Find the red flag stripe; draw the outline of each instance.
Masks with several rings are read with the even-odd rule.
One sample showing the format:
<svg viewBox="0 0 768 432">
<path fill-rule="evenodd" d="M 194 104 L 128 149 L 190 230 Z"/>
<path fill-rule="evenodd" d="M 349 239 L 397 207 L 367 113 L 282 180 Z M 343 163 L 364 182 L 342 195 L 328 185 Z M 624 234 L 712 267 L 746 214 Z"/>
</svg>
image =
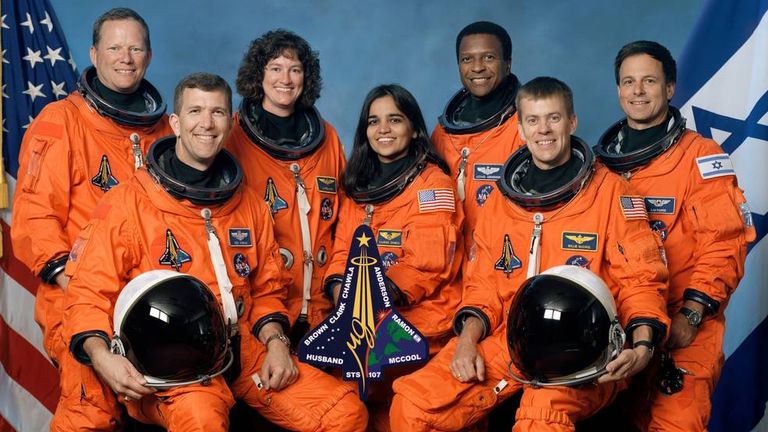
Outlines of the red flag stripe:
<svg viewBox="0 0 768 432">
<path fill-rule="evenodd" d="M 43 405 L 24 388 L 9 377 L 0 364 L 0 392 L 4 397 L 0 398 L 0 413 L 8 424 L 14 429 L 20 432 L 35 431 L 45 431 L 49 429 L 49 423 L 53 416 L 49 409 Z"/>
<path fill-rule="evenodd" d="M 13 255 L 13 250 L 10 237 L 10 227 L 4 220 L 0 223 L 2 226 L 2 231 L 3 255 L 0 259 L 0 267 L 12 278 L 33 295 L 35 295 L 39 279 L 33 275 L 27 267 Z"/>
<path fill-rule="evenodd" d="M 54 412 L 59 396 L 58 385 L 51 385 L 58 382 L 58 375 L 56 369 L 43 357 L 39 351 L 20 335 L 7 325 L 4 317 L 0 317 L 0 362 L 10 378 L 23 387 L 49 410 Z"/>
<path fill-rule="evenodd" d="M 0 432 L 15 432 L 15 430 L 5 419 L 1 414 L 0 416 Z"/>
</svg>

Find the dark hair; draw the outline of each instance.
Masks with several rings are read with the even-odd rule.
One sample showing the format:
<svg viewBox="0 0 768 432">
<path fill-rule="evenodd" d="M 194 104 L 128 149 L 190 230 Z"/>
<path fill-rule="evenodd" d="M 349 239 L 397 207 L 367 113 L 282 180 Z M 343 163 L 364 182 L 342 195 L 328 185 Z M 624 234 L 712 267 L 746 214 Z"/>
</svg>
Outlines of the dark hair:
<svg viewBox="0 0 768 432">
<path fill-rule="evenodd" d="M 461 41 L 466 36 L 477 34 L 489 34 L 495 36 L 499 41 L 502 47 L 502 52 L 503 60 L 507 62 L 511 62 L 512 46 L 511 39 L 507 31 L 502 27 L 494 23 L 486 21 L 479 21 L 470 24 L 463 28 L 459 33 L 456 39 L 456 56 L 458 61 Z"/>
<path fill-rule="evenodd" d="M 290 58 L 296 55 L 303 66 L 304 72 L 304 82 L 303 91 L 296 104 L 298 108 L 307 108 L 312 107 L 320 95 L 322 83 L 318 53 L 312 50 L 307 41 L 293 32 L 282 29 L 277 29 L 266 33 L 252 42 L 240 65 L 237 76 L 236 83 L 237 92 L 244 98 L 250 98 L 260 102 L 264 96 L 264 91 L 262 85 L 266 66 L 270 61 L 283 55 Z"/>
<path fill-rule="evenodd" d="M 616 84 L 618 85 L 620 80 L 620 68 L 624 60 L 632 56 L 642 54 L 647 54 L 662 64 L 664 76 L 666 83 L 676 83 L 676 62 L 667 48 L 657 42 L 641 40 L 639 41 L 631 42 L 625 45 L 619 50 L 614 62 Z"/>
<path fill-rule="evenodd" d="M 373 175 L 377 172 L 380 165 L 380 161 L 368 142 L 367 133 L 369 112 L 373 102 L 382 97 L 391 96 L 396 106 L 410 122 L 416 136 L 410 143 L 408 151 L 427 154 L 427 159 L 434 163 L 448 175 L 450 171 L 447 164 L 436 152 L 431 142 L 421 110 L 415 98 L 408 90 L 397 84 L 387 84 L 375 87 L 366 95 L 360 115 L 355 134 L 352 152 L 349 160 L 341 178 L 342 184 L 347 191 L 355 190 L 358 186 L 368 184 Z"/>
<path fill-rule="evenodd" d="M 140 24 L 144 33 L 144 40 L 147 50 L 151 51 L 150 35 L 148 26 L 145 20 L 136 12 L 132 9 L 128 8 L 120 7 L 111 9 L 100 16 L 97 19 L 94 23 L 92 33 L 92 45 L 96 47 L 101 38 L 100 32 L 103 25 L 106 21 L 133 20 Z"/>
<path fill-rule="evenodd" d="M 177 85 L 174 92 L 174 101 L 173 112 L 178 114 L 181 107 L 183 94 L 185 89 L 199 89 L 207 92 L 220 91 L 225 94 L 227 101 L 227 106 L 231 114 L 232 110 L 232 92 L 231 88 L 224 78 L 216 74 L 201 72 L 186 75 Z"/>
<path fill-rule="evenodd" d="M 537 77 L 524 84 L 518 91 L 516 98 L 516 105 L 520 112 L 520 103 L 522 99 L 527 98 L 538 100 L 556 96 L 562 98 L 566 106 L 567 114 L 570 116 L 574 114 L 573 93 L 569 86 L 563 82 L 555 78 L 549 77 Z M 522 122 L 523 118 L 521 114 L 518 121 Z"/>
</svg>

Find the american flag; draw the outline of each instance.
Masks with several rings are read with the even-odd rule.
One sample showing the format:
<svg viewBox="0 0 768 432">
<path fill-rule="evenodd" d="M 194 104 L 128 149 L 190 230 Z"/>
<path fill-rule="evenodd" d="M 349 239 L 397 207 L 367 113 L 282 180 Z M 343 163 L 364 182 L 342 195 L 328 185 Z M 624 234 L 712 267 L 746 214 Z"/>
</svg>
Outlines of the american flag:
<svg viewBox="0 0 768 432">
<path fill-rule="evenodd" d="M 453 212 L 455 211 L 455 203 L 453 191 L 452 189 L 426 189 L 418 192 L 418 196 L 419 212 L 421 213 L 445 210 Z"/>
<path fill-rule="evenodd" d="M 639 219 L 647 220 L 648 218 L 643 197 L 639 196 L 620 196 L 620 202 L 622 211 L 626 220 Z"/>
<path fill-rule="evenodd" d="M 2 0 L 0 11 L 2 34 L 2 143 L 5 175 L 12 193 L 18 168 L 18 155 L 23 132 L 46 104 L 64 97 L 75 88 L 77 73 L 62 31 L 48 0 Z M 34 299 L 38 281 L 23 264 L 13 256 L 9 235 L 10 209 L 2 210 L 2 229 L 3 255 L 0 261 L 0 431 L 46 431 L 58 398 L 58 374 L 47 358 L 42 347 L 42 334 L 33 317 Z"/>
</svg>

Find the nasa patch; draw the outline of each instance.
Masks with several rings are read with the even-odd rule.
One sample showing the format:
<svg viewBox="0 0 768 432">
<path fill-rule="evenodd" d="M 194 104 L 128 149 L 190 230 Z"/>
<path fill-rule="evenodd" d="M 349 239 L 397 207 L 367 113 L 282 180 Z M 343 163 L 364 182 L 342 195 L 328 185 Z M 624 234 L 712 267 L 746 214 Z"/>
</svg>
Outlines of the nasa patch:
<svg viewBox="0 0 768 432">
<path fill-rule="evenodd" d="M 588 269 L 590 268 L 591 260 L 589 260 L 585 257 L 581 255 L 573 255 L 566 260 L 565 265 L 571 265 L 576 266 Z"/>
<path fill-rule="evenodd" d="M 649 225 L 652 231 L 657 232 L 662 242 L 666 240 L 667 236 L 667 226 L 663 221 L 659 220 L 649 220 Z"/>
<path fill-rule="evenodd" d="M 234 268 L 237 274 L 245 279 L 250 273 L 251 269 L 249 263 L 248 265 L 247 257 L 241 253 L 236 253 L 233 258 L 233 262 Z"/>
<path fill-rule="evenodd" d="M 229 233 L 228 238 L 230 248 L 231 247 L 252 247 L 252 241 L 251 230 L 247 228 L 229 228 L 228 233 Z"/>
<path fill-rule="evenodd" d="M 382 263 L 387 270 L 392 265 L 396 264 L 399 257 L 394 253 L 389 251 L 382 254 L 381 255 Z"/>
<path fill-rule="evenodd" d="M 402 247 L 402 231 L 398 230 L 379 229 L 376 242 L 378 246 Z"/>
<path fill-rule="evenodd" d="M 330 198 L 325 198 L 321 201 L 321 205 L 320 214 L 321 218 L 326 221 L 330 220 L 333 216 L 333 202 Z"/>
<path fill-rule="evenodd" d="M 676 202 L 675 197 L 655 197 L 649 196 L 644 198 L 647 214 L 660 214 L 671 215 L 675 213 L 675 204 Z"/>
<path fill-rule="evenodd" d="M 479 207 L 483 206 L 494 189 L 493 185 L 485 184 L 479 187 L 476 192 L 476 201 Z"/>
<path fill-rule="evenodd" d="M 501 173 L 503 165 L 501 164 L 485 164 L 475 163 L 473 167 L 473 176 L 474 180 L 480 180 L 493 181 L 497 180 L 501 177 Z"/>
<path fill-rule="evenodd" d="M 598 247 L 598 235 L 595 233 L 571 232 L 562 232 L 561 247 L 564 250 L 574 250 L 596 252 Z"/>
</svg>

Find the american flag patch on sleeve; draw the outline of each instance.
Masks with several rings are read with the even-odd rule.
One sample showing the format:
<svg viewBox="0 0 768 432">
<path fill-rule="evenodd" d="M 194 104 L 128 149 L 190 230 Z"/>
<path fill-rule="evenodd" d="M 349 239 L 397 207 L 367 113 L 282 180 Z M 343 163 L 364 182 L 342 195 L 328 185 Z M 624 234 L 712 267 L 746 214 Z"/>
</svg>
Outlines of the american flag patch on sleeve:
<svg viewBox="0 0 768 432">
<path fill-rule="evenodd" d="M 622 211 L 626 220 L 638 219 L 647 221 L 648 217 L 643 198 L 639 196 L 622 196 L 619 197 Z"/>
<path fill-rule="evenodd" d="M 438 211 L 444 210 L 445 211 L 455 212 L 455 203 L 453 191 L 452 189 L 427 189 L 418 191 L 418 196 L 419 212 L 422 213 Z"/>
</svg>

